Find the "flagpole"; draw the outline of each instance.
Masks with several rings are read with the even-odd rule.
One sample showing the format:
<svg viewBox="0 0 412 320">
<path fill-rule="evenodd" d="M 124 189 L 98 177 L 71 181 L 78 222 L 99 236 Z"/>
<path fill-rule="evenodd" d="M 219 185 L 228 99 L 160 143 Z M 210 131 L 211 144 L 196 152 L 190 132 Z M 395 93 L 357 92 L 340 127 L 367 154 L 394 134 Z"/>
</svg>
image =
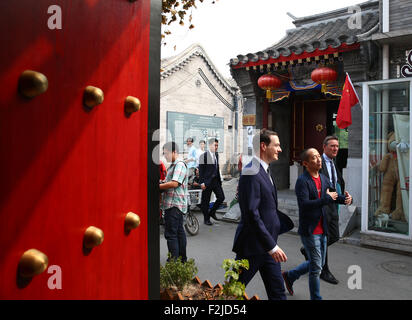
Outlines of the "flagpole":
<svg viewBox="0 0 412 320">
<path fill-rule="evenodd" d="M 346 75 L 350 83 L 353 88 L 357 98 L 359 102 L 360 107 L 362 108 L 361 100 L 360 100 L 356 90 L 354 86 L 348 73 L 347 71 L 346 74 Z"/>
<path fill-rule="evenodd" d="M 351 81 L 350 77 L 348 73 L 346 75 L 345 82 L 342 91 L 342 95 L 339 104 L 338 111 L 336 119 L 336 123 L 338 127 L 342 129 L 346 128 L 352 124 L 352 119 L 351 110 L 355 105 L 360 104 L 360 101 L 356 91 Z"/>
</svg>

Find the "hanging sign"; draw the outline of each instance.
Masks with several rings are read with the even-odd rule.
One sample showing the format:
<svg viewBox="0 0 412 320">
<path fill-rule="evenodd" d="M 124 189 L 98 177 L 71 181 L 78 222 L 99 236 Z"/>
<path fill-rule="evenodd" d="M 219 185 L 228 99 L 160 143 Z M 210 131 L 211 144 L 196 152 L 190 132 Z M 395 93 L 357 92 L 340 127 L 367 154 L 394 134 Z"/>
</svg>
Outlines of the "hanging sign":
<svg viewBox="0 0 412 320">
<path fill-rule="evenodd" d="M 248 115 L 243 115 L 243 119 L 242 120 L 243 126 L 255 126 L 256 122 L 256 115 L 254 114 L 250 114 Z"/>
</svg>

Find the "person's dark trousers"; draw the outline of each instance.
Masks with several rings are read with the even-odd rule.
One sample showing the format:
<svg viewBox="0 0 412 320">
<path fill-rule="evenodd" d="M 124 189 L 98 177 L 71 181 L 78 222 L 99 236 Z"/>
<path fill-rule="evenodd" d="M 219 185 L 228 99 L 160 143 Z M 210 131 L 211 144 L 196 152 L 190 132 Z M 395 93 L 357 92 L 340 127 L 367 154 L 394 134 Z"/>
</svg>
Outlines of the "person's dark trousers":
<svg viewBox="0 0 412 320">
<path fill-rule="evenodd" d="M 329 283 L 334 284 L 338 284 L 339 282 L 339 280 L 337 280 L 330 270 L 328 264 L 328 247 L 326 248 L 325 259 L 325 263 L 322 269 L 322 271 L 320 277 L 323 280 Z"/>
<path fill-rule="evenodd" d="M 176 258 L 181 257 L 182 262 L 187 262 L 186 249 L 187 241 L 186 236 L 183 225 L 184 221 L 183 213 L 175 207 L 172 208 L 165 210 L 164 220 L 165 222 L 165 230 L 164 234 L 167 241 L 168 250 L 172 258 Z"/>
<path fill-rule="evenodd" d="M 328 240 L 325 257 L 325 263 L 322 269 L 321 276 L 320 276 L 322 280 L 326 281 L 333 284 L 338 284 L 339 282 L 332 273 L 329 268 L 328 263 L 328 252 L 329 248 L 327 248 L 339 240 L 339 220 L 335 218 L 333 219 L 329 219 L 328 224 L 328 229 L 331 235 L 328 239 Z"/>
<path fill-rule="evenodd" d="M 236 260 L 244 259 L 248 259 L 249 263 L 249 270 L 242 270 L 239 279 L 245 286 L 249 283 L 256 273 L 258 271 L 259 271 L 265 287 L 268 298 L 268 300 L 286 300 L 284 282 L 283 278 L 281 274 L 281 267 L 280 263 L 274 261 L 274 259 L 268 254 L 259 254 L 261 255 L 247 256 L 246 257 L 239 255 L 236 256 Z"/>
<path fill-rule="evenodd" d="M 206 188 L 206 189 L 202 191 L 201 204 L 201 209 L 204 216 L 204 222 L 209 222 L 210 220 L 210 214 L 214 215 L 219 207 L 223 202 L 225 198 L 223 190 L 221 185 L 217 178 L 215 178 L 214 180 L 213 178 L 211 185 Z M 214 204 L 210 210 L 209 209 L 209 205 L 212 192 L 214 192 L 216 197 L 216 200 Z"/>
<path fill-rule="evenodd" d="M 328 247 L 326 248 L 325 259 L 325 263 L 322 269 L 322 272 L 327 271 L 325 272 L 330 272 L 328 265 Z"/>
</svg>

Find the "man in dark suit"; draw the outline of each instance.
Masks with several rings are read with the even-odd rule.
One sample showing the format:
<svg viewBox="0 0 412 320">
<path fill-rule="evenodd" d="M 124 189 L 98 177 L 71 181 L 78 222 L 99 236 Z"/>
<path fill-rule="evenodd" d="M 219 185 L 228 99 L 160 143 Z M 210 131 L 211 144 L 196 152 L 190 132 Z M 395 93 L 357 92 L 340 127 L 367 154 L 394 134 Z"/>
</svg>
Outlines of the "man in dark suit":
<svg viewBox="0 0 412 320">
<path fill-rule="evenodd" d="M 319 172 L 322 166 L 322 161 L 319 153 L 314 147 L 304 151 L 302 155 L 303 164 L 306 169 L 296 182 L 295 191 L 297 198 L 299 210 L 299 226 L 298 231 L 307 256 L 309 260 L 304 262 L 292 270 L 282 273 L 286 286 L 290 294 L 293 295 L 293 282 L 297 280 L 302 275 L 309 272 L 309 286 L 310 296 L 312 300 L 319 300 L 323 298 L 320 295 L 320 276 L 322 268 L 325 262 L 328 232 L 328 227 L 326 211 L 326 206 L 332 203 L 338 202 L 343 204 L 347 199 L 342 195 L 339 196 L 333 187 L 328 178 Z"/>
<path fill-rule="evenodd" d="M 319 172 L 325 175 L 330 181 L 334 189 L 340 194 L 344 194 L 349 200 L 344 204 L 352 204 L 352 198 L 349 193 L 345 189 L 345 184 L 340 169 L 336 166 L 336 162 L 335 160 L 337 156 L 339 148 L 339 142 L 337 136 L 327 136 L 324 140 L 323 144 L 322 167 Z M 328 227 L 328 240 L 327 245 L 328 247 L 339 240 L 340 233 L 339 232 L 339 225 L 338 204 L 334 203 L 330 203 L 326 208 Z M 327 249 L 326 254 L 325 262 L 320 278 L 329 283 L 336 284 L 339 282 L 330 271 L 328 264 L 328 258 Z"/>
<path fill-rule="evenodd" d="M 223 202 L 225 198 L 223 190 L 219 166 L 219 157 L 217 152 L 218 148 L 218 140 L 212 137 L 208 142 L 208 150 L 199 157 L 199 179 L 202 190 L 201 207 L 204 217 L 204 223 L 207 225 L 213 225 L 209 218 L 211 217 L 215 220 L 219 220 L 216 216 L 216 211 Z M 211 209 L 209 211 L 209 205 L 212 192 L 215 192 L 216 200 Z"/>
<path fill-rule="evenodd" d="M 247 285 L 257 272 L 260 272 L 269 300 L 286 300 L 284 284 L 281 273 L 280 263 L 287 261 L 287 256 L 278 245 L 278 235 L 293 229 L 293 222 L 284 214 L 278 210 L 277 193 L 274 179 L 269 170 L 269 164 L 277 160 L 281 150 L 279 138 L 275 132 L 264 129 L 253 137 L 253 148 L 256 154 L 250 163 L 244 167 L 239 181 L 238 192 L 239 203 L 241 212 L 241 219 L 236 231 L 232 250 L 237 254 L 235 259 L 247 259 L 249 263 L 249 270 L 242 270 L 239 281 Z"/>
</svg>

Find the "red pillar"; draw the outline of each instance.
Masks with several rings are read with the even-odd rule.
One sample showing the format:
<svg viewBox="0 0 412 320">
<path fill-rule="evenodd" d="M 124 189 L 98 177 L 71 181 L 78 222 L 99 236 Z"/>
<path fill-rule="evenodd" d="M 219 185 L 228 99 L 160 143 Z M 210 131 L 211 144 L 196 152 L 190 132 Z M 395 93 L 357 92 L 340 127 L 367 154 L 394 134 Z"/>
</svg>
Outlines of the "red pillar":
<svg viewBox="0 0 412 320">
<path fill-rule="evenodd" d="M 264 99 L 263 104 L 263 124 L 262 122 L 263 128 L 268 128 L 268 119 L 269 107 L 269 103 L 267 99 Z"/>
</svg>

